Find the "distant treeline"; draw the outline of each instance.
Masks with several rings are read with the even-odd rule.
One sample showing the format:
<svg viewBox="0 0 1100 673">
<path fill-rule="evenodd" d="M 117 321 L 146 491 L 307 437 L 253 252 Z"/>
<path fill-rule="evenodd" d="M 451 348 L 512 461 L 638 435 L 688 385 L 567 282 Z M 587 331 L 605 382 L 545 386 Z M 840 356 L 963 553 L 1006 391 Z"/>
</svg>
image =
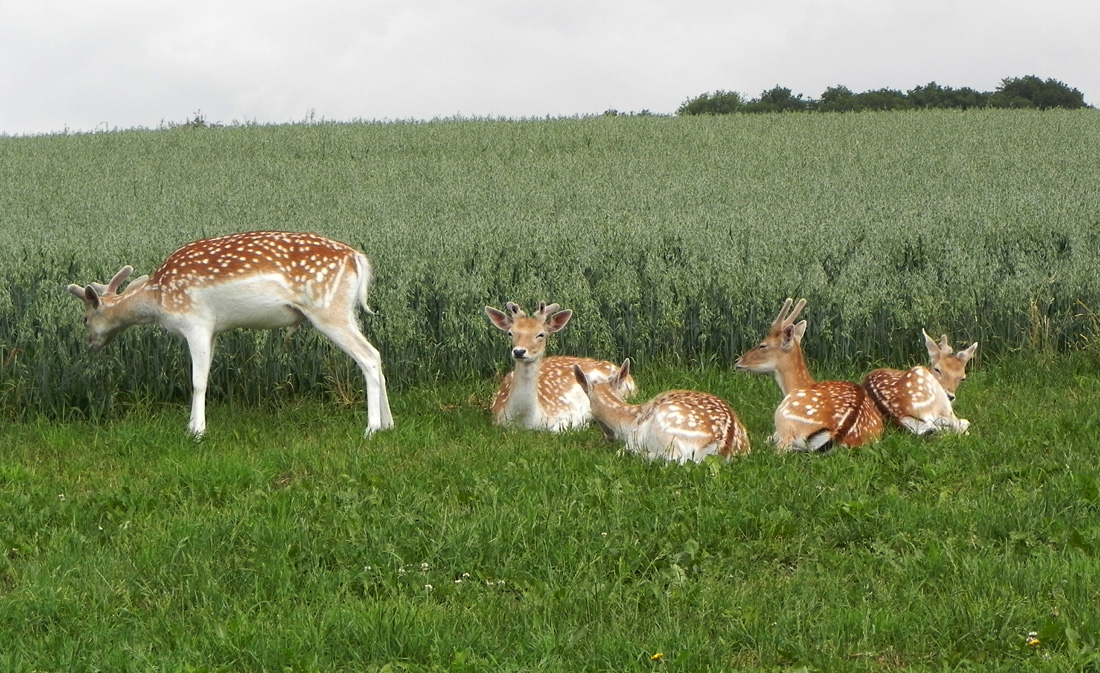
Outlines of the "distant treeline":
<svg viewBox="0 0 1100 673">
<path fill-rule="evenodd" d="M 955 89 L 932 82 L 905 92 L 891 89 L 879 89 L 856 94 L 843 85 L 828 88 L 819 99 L 804 99 L 801 94 L 794 95 L 790 89 L 779 86 L 763 92 L 759 98 L 747 100 L 739 93 L 731 91 L 718 91 L 687 100 L 677 110 L 678 115 L 694 115 L 799 111 L 818 111 L 822 112 L 880 110 L 901 110 L 939 108 L 969 109 L 974 108 L 1035 108 L 1042 109 L 1061 108 L 1072 109 L 1086 107 L 1081 91 L 1055 79 L 1043 80 L 1036 76 L 1031 75 L 1019 78 L 1006 78 L 994 92 L 982 92 L 966 87 Z"/>
</svg>

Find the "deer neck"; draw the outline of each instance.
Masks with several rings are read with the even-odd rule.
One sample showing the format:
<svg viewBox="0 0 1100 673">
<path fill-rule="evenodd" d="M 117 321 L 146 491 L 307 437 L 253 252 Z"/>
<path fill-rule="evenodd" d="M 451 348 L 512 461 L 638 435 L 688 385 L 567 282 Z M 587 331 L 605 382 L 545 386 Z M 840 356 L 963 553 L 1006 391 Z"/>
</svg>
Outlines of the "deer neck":
<svg viewBox="0 0 1100 673">
<path fill-rule="evenodd" d="M 777 383 L 784 395 L 792 391 L 812 386 L 815 382 L 809 371 L 799 346 L 795 346 L 788 355 L 779 362 L 774 372 Z"/>
<path fill-rule="evenodd" d="M 516 412 L 523 411 L 528 411 L 532 412 L 540 408 L 538 392 L 539 376 L 542 359 L 541 357 L 533 361 L 516 360 L 515 365 L 511 390 L 508 396 L 507 405 Z"/>
<path fill-rule="evenodd" d="M 127 327 L 137 325 L 153 324 L 161 321 L 163 313 L 160 303 L 160 293 L 159 289 L 146 286 L 122 293 L 111 305 L 110 310 L 116 320 Z"/>
<path fill-rule="evenodd" d="M 591 399 L 591 409 L 593 418 L 603 430 L 606 437 L 613 441 L 625 441 L 633 430 L 638 424 L 643 411 L 642 405 L 635 405 L 624 402 L 608 390 L 597 389 Z"/>
</svg>

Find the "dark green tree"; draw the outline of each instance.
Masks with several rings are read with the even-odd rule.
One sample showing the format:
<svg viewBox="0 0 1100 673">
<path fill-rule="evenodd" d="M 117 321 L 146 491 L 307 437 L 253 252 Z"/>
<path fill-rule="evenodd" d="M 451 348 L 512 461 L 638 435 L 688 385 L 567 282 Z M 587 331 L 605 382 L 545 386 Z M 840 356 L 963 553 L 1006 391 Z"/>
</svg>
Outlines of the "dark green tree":
<svg viewBox="0 0 1100 673">
<path fill-rule="evenodd" d="M 854 93 L 848 88 L 841 85 L 837 85 L 826 89 L 821 98 L 812 108 L 824 112 L 849 111 L 855 111 L 863 108 L 858 106 L 858 102 Z"/>
<path fill-rule="evenodd" d="M 741 95 L 736 92 L 719 90 L 711 94 L 709 92 L 695 98 L 685 101 L 677 110 L 677 115 L 683 116 L 698 115 L 710 115 L 729 114 L 740 111 L 744 105 Z"/>
<path fill-rule="evenodd" d="M 803 100 L 801 93 L 796 96 L 792 94 L 791 89 L 777 86 L 762 93 L 760 97 L 746 104 L 745 109 L 749 112 L 775 112 L 798 111 L 809 109 L 808 101 Z"/>
<path fill-rule="evenodd" d="M 883 88 L 858 94 L 856 98 L 862 109 L 883 111 L 890 110 L 901 110 L 912 109 L 915 105 L 900 91 Z"/>
<path fill-rule="evenodd" d="M 819 100 L 804 100 L 801 94 L 795 96 L 788 88 L 777 86 L 762 93 L 760 97 L 747 102 L 737 92 L 719 91 L 687 100 L 677 111 L 677 115 L 726 114 L 733 112 L 779 112 L 809 110 L 826 112 L 872 110 L 895 110 L 943 108 L 962 109 L 989 107 L 1012 108 L 1062 108 L 1073 109 L 1087 107 L 1080 91 L 1054 79 L 1043 80 L 1036 76 L 1031 75 L 1019 78 L 1005 78 L 995 92 L 981 92 L 968 87 L 957 89 L 940 85 L 933 81 L 905 92 L 885 88 L 857 94 L 841 84 L 826 89 Z"/>
<path fill-rule="evenodd" d="M 941 86 L 934 81 L 926 85 L 914 88 L 907 92 L 907 97 L 914 107 L 922 109 L 939 108 L 967 109 L 987 106 L 989 94 L 976 91 L 968 87 L 957 89 Z"/>
<path fill-rule="evenodd" d="M 1035 108 L 1044 109 L 1059 108 L 1074 109 L 1086 107 L 1082 92 L 1057 80 L 1049 79 L 1045 81 L 1033 75 L 1019 78 L 1007 78 L 1003 80 L 997 91 L 990 96 L 990 106 L 1006 108 Z"/>
</svg>

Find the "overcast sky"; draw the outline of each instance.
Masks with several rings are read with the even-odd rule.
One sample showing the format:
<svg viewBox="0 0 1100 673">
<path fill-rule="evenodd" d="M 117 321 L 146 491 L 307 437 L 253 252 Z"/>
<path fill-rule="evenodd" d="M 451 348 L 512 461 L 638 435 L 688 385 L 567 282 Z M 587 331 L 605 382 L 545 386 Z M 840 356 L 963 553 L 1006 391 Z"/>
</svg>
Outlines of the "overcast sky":
<svg viewBox="0 0 1100 673">
<path fill-rule="evenodd" d="M 447 117 L 551 117 L 600 114 L 605 111 L 671 113 L 687 99 L 715 90 L 733 90 L 752 98 L 778 84 L 813 99 L 839 83 L 857 92 L 881 88 L 905 90 L 928 83 L 993 91 L 1003 78 L 1030 75 L 1057 79 L 1081 91 L 1090 105 L 1100 105 L 1100 0 L 314 0 L 308 3 L 281 0 L 0 0 L 0 134 L 15 135 L 157 127 L 201 117 L 211 124 L 428 119 Z"/>
</svg>

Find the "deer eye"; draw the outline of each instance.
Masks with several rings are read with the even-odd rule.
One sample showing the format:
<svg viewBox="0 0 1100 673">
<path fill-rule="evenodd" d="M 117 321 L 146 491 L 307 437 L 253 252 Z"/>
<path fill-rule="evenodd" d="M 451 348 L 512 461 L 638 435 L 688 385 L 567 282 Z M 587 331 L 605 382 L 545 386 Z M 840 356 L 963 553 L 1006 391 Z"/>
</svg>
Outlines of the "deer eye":
<svg viewBox="0 0 1100 673">
<path fill-rule="evenodd" d="M 537 338 L 545 338 L 546 336 L 547 335 L 543 332 L 544 333 L 539 333 L 537 336 Z"/>
<path fill-rule="evenodd" d="M 507 333 L 507 334 L 509 337 L 513 337 L 513 333 L 510 329 Z"/>
<path fill-rule="evenodd" d="M 758 349 L 765 350 L 763 349 L 767 349 L 768 345 L 766 343 L 762 343 L 758 345 Z"/>
<path fill-rule="evenodd" d="M 933 372 L 938 375 L 942 374 L 940 368 L 936 367 L 934 369 L 933 367 Z"/>
<path fill-rule="evenodd" d="M 83 318 L 82 316 L 82 321 L 85 326 L 88 324 L 88 318 L 89 317 L 85 316 Z"/>
</svg>

